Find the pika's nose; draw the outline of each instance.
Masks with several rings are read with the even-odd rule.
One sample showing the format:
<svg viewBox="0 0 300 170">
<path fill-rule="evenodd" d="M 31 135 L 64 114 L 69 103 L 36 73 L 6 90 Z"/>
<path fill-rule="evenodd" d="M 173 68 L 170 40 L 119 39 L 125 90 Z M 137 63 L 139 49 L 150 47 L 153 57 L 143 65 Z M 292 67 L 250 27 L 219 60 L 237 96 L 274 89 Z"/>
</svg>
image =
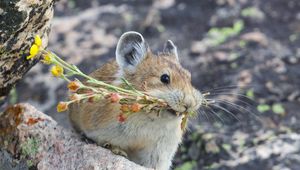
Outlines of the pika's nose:
<svg viewBox="0 0 300 170">
<path fill-rule="evenodd" d="M 185 96 L 184 103 L 183 101 L 183 106 L 185 109 L 185 111 L 190 111 L 191 107 L 192 109 L 193 104 L 193 100 L 192 96 Z"/>
<path fill-rule="evenodd" d="M 183 107 L 185 108 L 185 112 L 189 110 L 188 109 L 192 106 L 189 104 L 184 104 Z"/>
<path fill-rule="evenodd" d="M 184 105 L 185 111 L 188 109 L 188 106 L 186 105 Z"/>
<path fill-rule="evenodd" d="M 197 90 L 193 88 L 191 88 L 193 89 L 188 92 L 190 93 L 186 93 L 185 98 L 184 96 L 183 102 L 185 105 L 188 112 L 197 110 L 200 106 L 202 102 L 202 100 L 203 98 L 201 93 Z"/>
</svg>

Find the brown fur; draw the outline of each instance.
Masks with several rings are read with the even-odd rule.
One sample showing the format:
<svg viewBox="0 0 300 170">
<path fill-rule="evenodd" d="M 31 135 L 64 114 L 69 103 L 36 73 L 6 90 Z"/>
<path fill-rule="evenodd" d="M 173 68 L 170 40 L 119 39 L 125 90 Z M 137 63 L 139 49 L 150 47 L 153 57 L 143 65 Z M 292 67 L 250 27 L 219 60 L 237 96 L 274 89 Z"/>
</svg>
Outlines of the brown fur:
<svg viewBox="0 0 300 170">
<path fill-rule="evenodd" d="M 117 121 L 117 117 L 120 112 L 120 104 L 111 103 L 105 99 L 94 103 L 79 103 L 71 104 L 69 114 L 71 122 L 76 129 L 101 145 L 108 142 L 121 148 L 128 153 L 129 159 L 147 167 L 154 168 L 160 170 L 166 170 L 170 167 L 172 158 L 181 140 L 183 132 L 180 126 L 182 116 L 177 116 L 168 111 L 158 114 L 157 112 L 147 113 L 143 112 L 131 114 L 123 124 Z M 135 68 L 134 72 L 119 68 L 119 66 L 115 60 L 110 61 L 89 75 L 97 79 L 116 85 L 120 85 L 120 77 L 122 76 L 138 90 L 144 91 L 149 94 L 164 99 L 170 106 L 174 110 L 180 112 L 184 112 L 198 109 L 202 100 L 202 96 L 191 84 L 191 74 L 182 67 L 174 55 L 169 53 L 163 53 L 155 55 L 148 51 L 140 63 Z M 162 74 L 168 74 L 170 78 L 170 84 L 163 84 L 160 79 Z"/>
<path fill-rule="evenodd" d="M 148 91 L 152 89 L 160 89 L 162 90 L 170 88 L 186 90 L 190 89 L 191 74 L 186 70 L 181 67 L 177 60 L 174 60 L 172 56 L 168 56 L 171 54 L 160 54 L 158 57 L 150 52 L 148 52 L 147 56 L 143 62 L 138 66 L 135 74 L 131 74 L 125 73 L 125 79 L 129 81 L 136 89 L 143 91 L 145 90 Z M 106 122 L 116 119 L 116 118 L 120 111 L 120 105 L 103 100 L 103 101 L 95 103 L 80 103 L 77 107 L 73 105 L 71 106 L 71 110 L 78 109 L 85 112 L 85 115 L 81 117 L 81 115 L 77 117 L 82 121 L 81 125 L 83 129 L 87 129 L 90 130 L 99 128 L 106 125 Z M 111 60 L 100 68 L 88 75 L 98 80 L 111 83 L 116 79 L 116 75 L 119 69 L 119 67 L 115 60 Z M 168 88 L 160 82 L 160 75 L 166 73 L 170 74 L 171 80 L 171 84 Z M 102 112 L 110 113 L 108 114 L 94 114 L 98 112 L 100 108 Z M 71 116 L 71 119 L 74 123 L 79 121 L 73 116 Z M 144 87 L 142 82 L 146 82 L 147 86 L 148 87 Z M 161 68 L 167 68 L 163 70 Z"/>
</svg>

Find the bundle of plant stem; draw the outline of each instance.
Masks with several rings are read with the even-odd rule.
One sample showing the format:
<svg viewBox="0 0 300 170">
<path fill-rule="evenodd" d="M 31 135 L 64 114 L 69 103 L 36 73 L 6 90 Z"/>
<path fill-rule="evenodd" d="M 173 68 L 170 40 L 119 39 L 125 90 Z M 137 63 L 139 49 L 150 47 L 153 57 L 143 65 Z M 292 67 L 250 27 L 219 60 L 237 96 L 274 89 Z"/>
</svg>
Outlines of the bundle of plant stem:
<svg viewBox="0 0 300 170">
<path fill-rule="evenodd" d="M 38 54 L 43 56 L 43 63 L 48 64 L 52 64 L 51 72 L 53 76 L 61 78 L 68 82 L 68 89 L 70 90 L 71 94 L 69 98 L 69 101 L 59 102 L 57 106 L 57 111 L 59 112 L 66 111 L 71 103 L 78 102 L 96 102 L 102 100 L 108 100 L 113 103 L 117 103 L 121 104 L 121 112 L 117 119 L 121 122 L 125 121 L 128 115 L 142 110 L 146 112 L 150 112 L 156 110 L 158 113 L 164 109 L 168 109 L 170 108 L 167 103 L 160 99 L 150 96 L 143 92 L 136 90 L 129 82 L 122 78 L 122 87 L 115 86 L 96 79 L 92 77 L 85 74 L 81 71 L 74 65 L 69 64 L 52 52 L 45 50 L 42 46 L 42 42 L 39 36 L 35 36 L 34 44 L 30 47 L 30 55 L 26 57 L 29 60 L 35 58 Z M 79 76 L 85 78 L 85 84 L 77 79 L 69 80 L 75 76 Z"/>
</svg>

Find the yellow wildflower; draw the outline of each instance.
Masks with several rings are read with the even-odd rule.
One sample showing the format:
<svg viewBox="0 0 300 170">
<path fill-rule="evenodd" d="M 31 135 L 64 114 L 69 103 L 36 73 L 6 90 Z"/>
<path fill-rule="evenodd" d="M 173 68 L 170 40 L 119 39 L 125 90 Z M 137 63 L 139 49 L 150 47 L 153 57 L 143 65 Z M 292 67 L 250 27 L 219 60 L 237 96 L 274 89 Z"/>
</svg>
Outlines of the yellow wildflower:
<svg viewBox="0 0 300 170">
<path fill-rule="evenodd" d="M 42 41 L 39 35 L 36 35 L 34 40 L 34 44 L 31 46 L 30 51 L 30 55 L 25 58 L 28 60 L 34 58 L 38 53 L 42 44 Z"/>
<path fill-rule="evenodd" d="M 39 47 L 42 45 L 42 41 L 39 35 L 37 35 L 36 34 L 34 43 Z"/>
<path fill-rule="evenodd" d="M 51 64 L 52 63 L 51 58 L 50 54 L 51 55 L 52 54 L 49 53 L 45 54 L 43 60 L 42 59 L 43 63 L 47 64 Z"/>
<path fill-rule="evenodd" d="M 62 69 L 64 68 L 58 65 L 56 65 L 52 67 L 51 70 L 52 75 L 56 76 L 57 77 L 63 76 L 62 75 L 64 70 Z"/>
<path fill-rule="evenodd" d="M 39 49 L 37 45 L 33 44 L 30 49 L 30 55 L 36 55 L 38 53 Z"/>
<path fill-rule="evenodd" d="M 57 106 L 57 112 L 62 112 L 67 110 L 68 108 L 68 103 L 64 102 L 59 102 L 59 104 Z"/>
<path fill-rule="evenodd" d="M 31 59 L 36 56 L 39 51 L 39 47 L 35 44 L 33 44 L 30 49 L 30 55 L 26 57 L 28 60 Z"/>
</svg>

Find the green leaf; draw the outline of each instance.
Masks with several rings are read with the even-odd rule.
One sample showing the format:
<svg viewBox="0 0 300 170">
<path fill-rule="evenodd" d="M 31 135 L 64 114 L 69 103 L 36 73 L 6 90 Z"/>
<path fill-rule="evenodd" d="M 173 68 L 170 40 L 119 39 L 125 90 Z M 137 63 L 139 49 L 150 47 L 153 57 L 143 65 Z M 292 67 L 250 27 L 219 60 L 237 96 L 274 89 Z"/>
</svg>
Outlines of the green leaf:
<svg viewBox="0 0 300 170">
<path fill-rule="evenodd" d="M 239 46 L 242 48 L 244 48 L 247 44 L 248 43 L 244 40 L 242 40 L 239 42 Z"/>
<path fill-rule="evenodd" d="M 239 20 L 235 22 L 232 27 L 213 28 L 210 29 L 207 34 L 208 38 L 207 39 L 210 44 L 214 46 L 220 45 L 220 44 L 224 43 L 227 39 L 231 37 L 239 34 L 244 28 L 244 24 L 243 20 Z"/>
<path fill-rule="evenodd" d="M 15 87 L 13 88 L 12 88 L 9 94 L 9 104 L 13 104 L 12 105 L 17 103 L 18 97 L 17 91 Z"/>
<path fill-rule="evenodd" d="M 270 110 L 271 108 L 269 105 L 265 104 L 261 104 L 257 106 L 257 110 L 262 113 Z"/>
<path fill-rule="evenodd" d="M 222 144 L 222 148 L 226 150 L 227 151 L 231 150 L 231 145 L 229 144 L 224 144 L 226 143 Z"/>
<path fill-rule="evenodd" d="M 177 170 L 191 170 L 196 166 L 196 162 L 194 161 L 188 161 L 190 162 L 186 162 L 180 166 L 174 169 Z"/>
<path fill-rule="evenodd" d="M 244 28 L 244 22 L 242 20 L 238 20 L 238 21 L 234 23 L 233 28 L 233 33 L 236 34 L 240 33 Z"/>
<path fill-rule="evenodd" d="M 212 163 L 212 164 L 204 167 L 203 169 L 205 170 L 209 170 L 216 169 L 220 167 L 220 164 L 216 163 Z"/>
<path fill-rule="evenodd" d="M 272 107 L 272 111 L 277 114 L 282 115 L 286 114 L 285 113 L 285 110 L 283 106 L 280 104 L 273 104 Z"/>
<path fill-rule="evenodd" d="M 251 17 L 252 15 L 252 17 L 257 15 L 258 11 L 259 12 L 257 8 L 253 7 L 249 7 L 247 8 L 246 8 L 241 11 L 241 15 L 244 17 Z"/>
<path fill-rule="evenodd" d="M 248 91 L 247 89 L 246 96 L 252 99 L 254 99 L 254 93 L 253 89 L 249 89 Z"/>
<path fill-rule="evenodd" d="M 197 115 L 197 112 L 195 111 L 191 111 L 187 114 L 192 117 L 193 117 Z"/>
</svg>

